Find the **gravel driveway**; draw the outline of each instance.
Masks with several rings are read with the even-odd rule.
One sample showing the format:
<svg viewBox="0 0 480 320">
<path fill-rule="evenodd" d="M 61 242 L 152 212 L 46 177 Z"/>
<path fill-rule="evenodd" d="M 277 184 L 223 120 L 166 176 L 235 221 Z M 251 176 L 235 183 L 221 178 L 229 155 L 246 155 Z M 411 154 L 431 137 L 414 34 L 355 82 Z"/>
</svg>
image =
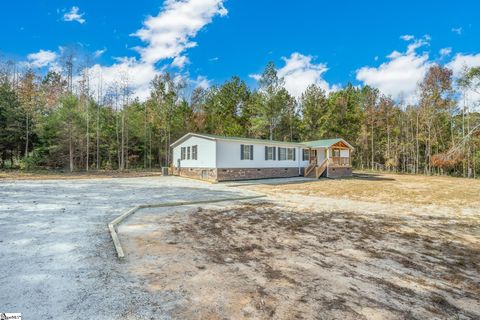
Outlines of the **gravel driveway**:
<svg viewBox="0 0 480 320">
<path fill-rule="evenodd" d="M 168 291 L 159 293 L 147 292 L 141 282 L 124 271 L 125 263 L 117 259 L 113 245 L 107 229 L 107 223 L 127 209 L 135 205 L 180 200 L 196 200 L 225 197 L 236 197 L 250 194 L 237 188 L 229 188 L 224 185 L 215 185 L 174 177 L 151 177 L 143 178 L 77 180 L 16 181 L 0 181 L 0 312 L 21 312 L 25 319 L 170 319 L 171 310 L 183 302 L 180 294 Z"/>
</svg>

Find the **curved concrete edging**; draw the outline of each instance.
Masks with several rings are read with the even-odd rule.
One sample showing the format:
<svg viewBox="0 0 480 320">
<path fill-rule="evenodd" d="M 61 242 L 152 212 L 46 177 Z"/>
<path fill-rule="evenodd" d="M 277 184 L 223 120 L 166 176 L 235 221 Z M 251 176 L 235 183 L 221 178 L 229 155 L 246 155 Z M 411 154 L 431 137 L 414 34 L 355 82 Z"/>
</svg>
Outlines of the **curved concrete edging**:
<svg viewBox="0 0 480 320">
<path fill-rule="evenodd" d="M 140 205 L 132 208 L 122 214 L 107 224 L 116 250 L 118 258 L 124 258 L 125 256 L 124 252 L 119 239 L 116 227 L 129 216 L 142 209 L 149 208 L 170 207 L 179 206 L 199 204 L 218 203 L 218 202 L 233 201 L 246 200 L 259 198 L 266 197 L 266 195 L 260 195 L 256 196 L 250 196 L 230 198 L 224 198 L 207 200 L 191 201 L 171 202 L 155 204 Z"/>
</svg>

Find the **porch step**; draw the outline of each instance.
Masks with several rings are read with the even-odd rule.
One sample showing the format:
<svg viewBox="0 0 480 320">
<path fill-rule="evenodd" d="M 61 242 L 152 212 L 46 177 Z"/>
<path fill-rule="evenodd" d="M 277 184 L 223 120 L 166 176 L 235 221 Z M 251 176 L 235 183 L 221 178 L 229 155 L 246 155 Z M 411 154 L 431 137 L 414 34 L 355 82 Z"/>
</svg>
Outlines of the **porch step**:
<svg viewBox="0 0 480 320">
<path fill-rule="evenodd" d="M 327 168 L 328 167 L 324 164 L 323 164 L 319 166 L 309 167 L 306 175 L 303 176 L 310 178 L 314 178 L 318 179 L 319 178 L 323 175 Z"/>
<path fill-rule="evenodd" d="M 324 172 L 326 171 L 327 167 L 324 165 L 321 166 L 316 168 L 315 171 L 315 178 L 317 178 L 317 179 L 321 177 Z"/>
<path fill-rule="evenodd" d="M 315 172 L 316 166 L 314 169 L 310 171 L 307 175 L 304 176 L 310 178 L 315 178 Z"/>
</svg>

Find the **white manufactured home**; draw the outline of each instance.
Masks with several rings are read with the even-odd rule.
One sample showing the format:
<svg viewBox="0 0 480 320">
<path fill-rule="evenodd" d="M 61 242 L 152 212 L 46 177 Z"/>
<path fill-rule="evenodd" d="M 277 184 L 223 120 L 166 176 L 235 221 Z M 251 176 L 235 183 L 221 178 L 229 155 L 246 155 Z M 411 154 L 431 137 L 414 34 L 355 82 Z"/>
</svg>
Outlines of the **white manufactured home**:
<svg viewBox="0 0 480 320">
<path fill-rule="evenodd" d="M 332 139 L 303 142 L 298 143 L 222 136 L 207 134 L 188 133 L 171 145 L 173 152 L 172 174 L 211 181 L 227 181 L 253 179 L 304 176 L 318 178 L 322 176 L 333 178 L 352 175 L 351 158 L 353 147 L 343 139 Z"/>
</svg>

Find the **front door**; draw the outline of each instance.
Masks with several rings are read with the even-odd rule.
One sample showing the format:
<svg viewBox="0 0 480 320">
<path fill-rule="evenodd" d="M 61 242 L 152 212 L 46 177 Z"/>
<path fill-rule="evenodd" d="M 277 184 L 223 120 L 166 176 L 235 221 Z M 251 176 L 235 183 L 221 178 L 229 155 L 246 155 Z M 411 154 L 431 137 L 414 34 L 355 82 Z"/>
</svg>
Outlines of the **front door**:
<svg viewBox="0 0 480 320">
<path fill-rule="evenodd" d="M 310 158 L 309 160 L 310 164 L 318 162 L 317 161 L 317 150 L 315 149 L 310 149 Z"/>
</svg>

